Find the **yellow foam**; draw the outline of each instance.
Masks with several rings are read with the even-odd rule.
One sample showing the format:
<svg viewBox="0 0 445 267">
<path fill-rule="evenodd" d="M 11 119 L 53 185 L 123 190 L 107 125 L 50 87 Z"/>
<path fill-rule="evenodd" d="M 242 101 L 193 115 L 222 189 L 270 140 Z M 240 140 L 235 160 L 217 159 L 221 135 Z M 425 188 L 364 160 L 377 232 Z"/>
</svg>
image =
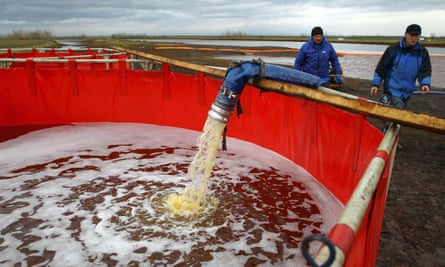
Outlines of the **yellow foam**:
<svg viewBox="0 0 445 267">
<path fill-rule="evenodd" d="M 190 198 L 186 195 L 173 193 L 174 194 L 169 195 L 165 203 L 165 207 L 174 215 L 178 215 L 182 216 L 199 212 L 200 208 L 200 201 Z"/>
<path fill-rule="evenodd" d="M 208 117 L 204 127 L 203 134 L 198 139 L 198 151 L 190 165 L 188 171 L 188 175 L 193 179 L 193 183 L 185 188 L 183 192 L 179 194 L 175 193 L 168 195 L 164 204 L 165 208 L 172 214 L 176 216 L 188 216 L 195 215 L 202 211 L 205 207 L 217 205 L 217 201 L 214 199 L 206 200 L 207 188 L 207 181 L 215 164 L 217 150 L 221 140 L 221 133 L 225 125 L 225 124 Z"/>
</svg>

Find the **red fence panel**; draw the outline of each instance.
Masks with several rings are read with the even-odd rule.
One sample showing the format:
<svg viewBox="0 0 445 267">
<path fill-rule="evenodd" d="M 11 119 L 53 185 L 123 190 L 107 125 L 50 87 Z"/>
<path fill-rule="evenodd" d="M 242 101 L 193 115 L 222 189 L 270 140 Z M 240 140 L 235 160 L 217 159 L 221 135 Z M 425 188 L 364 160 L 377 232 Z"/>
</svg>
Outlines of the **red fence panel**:
<svg viewBox="0 0 445 267">
<path fill-rule="evenodd" d="M 0 127 L 5 130 L 7 126 L 46 124 L 50 125 L 77 122 L 109 121 L 114 122 L 140 122 L 174 126 L 201 131 L 207 117 L 207 113 L 222 81 L 201 74 L 191 75 L 172 72 L 165 65 L 163 71 L 128 70 L 126 62 L 122 61 L 114 67 L 107 69 L 70 62 L 66 64 L 54 64 L 50 66 L 29 63 L 9 69 L 0 69 Z M 374 154 L 382 136 L 381 132 L 368 123 L 366 118 L 329 106 L 302 99 L 269 92 L 262 92 L 253 86 L 246 86 L 240 99 L 244 111 L 240 118 L 234 114 L 228 124 L 228 135 L 242 139 L 273 150 L 292 160 L 306 169 L 323 184 L 342 202 L 346 203 L 356 185 Z M 366 266 L 375 262 L 386 195 L 387 171 L 384 178 L 380 183 L 374 200 L 365 217 L 365 222 L 360 229 L 351 252 L 347 259 L 347 266 Z"/>
</svg>

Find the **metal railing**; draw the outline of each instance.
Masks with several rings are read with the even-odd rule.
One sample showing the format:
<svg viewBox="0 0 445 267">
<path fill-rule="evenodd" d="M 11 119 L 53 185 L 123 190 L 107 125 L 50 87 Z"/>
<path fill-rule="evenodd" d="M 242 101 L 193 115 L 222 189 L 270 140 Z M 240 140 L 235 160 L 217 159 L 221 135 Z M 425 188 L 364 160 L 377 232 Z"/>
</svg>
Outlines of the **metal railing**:
<svg viewBox="0 0 445 267">
<path fill-rule="evenodd" d="M 75 55 L 57 56 L 38 57 L 16 58 L 0 58 L 0 68 L 9 68 L 14 62 L 21 63 L 25 63 L 30 61 L 36 63 L 67 63 L 71 62 L 80 63 L 93 63 L 98 64 L 102 63 L 106 65 L 106 69 L 109 69 L 111 63 L 117 63 L 121 61 L 124 61 L 129 64 L 129 69 L 136 69 L 148 71 L 161 69 L 161 65 L 159 62 L 148 59 L 135 58 L 133 55 L 131 58 L 124 59 L 114 58 L 110 58 L 113 56 L 119 56 L 128 54 L 122 51 L 117 53 L 99 54 L 94 55 L 92 54 Z M 91 58 L 94 57 L 99 57 L 104 57 L 102 58 Z"/>
</svg>

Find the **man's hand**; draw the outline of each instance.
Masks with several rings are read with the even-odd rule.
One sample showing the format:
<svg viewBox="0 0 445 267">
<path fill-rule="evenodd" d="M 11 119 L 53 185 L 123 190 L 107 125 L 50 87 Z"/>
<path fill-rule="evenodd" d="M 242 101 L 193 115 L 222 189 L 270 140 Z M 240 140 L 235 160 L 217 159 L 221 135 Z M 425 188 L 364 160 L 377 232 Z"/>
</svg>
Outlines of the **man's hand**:
<svg viewBox="0 0 445 267">
<path fill-rule="evenodd" d="M 421 85 L 421 90 L 422 92 L 420 93 L 424 94 L 428 93 L 430 91 L 430 87 L 427 85 L 423 85 L 422 87 Z"/>
<path fill-rule="evenodd" d="M 342 75 L 341 74 L 337 74 L 336 76 L 336 80 L 334 81 L 338 84 L 341 84 L 342 82 Z"/>
<path fill-rule="evenodd" d="M 371 96 L 373 96 L 377 94 L 378 88 L 377 86 L 372 86 L 370 92 Z"/>
</svg>

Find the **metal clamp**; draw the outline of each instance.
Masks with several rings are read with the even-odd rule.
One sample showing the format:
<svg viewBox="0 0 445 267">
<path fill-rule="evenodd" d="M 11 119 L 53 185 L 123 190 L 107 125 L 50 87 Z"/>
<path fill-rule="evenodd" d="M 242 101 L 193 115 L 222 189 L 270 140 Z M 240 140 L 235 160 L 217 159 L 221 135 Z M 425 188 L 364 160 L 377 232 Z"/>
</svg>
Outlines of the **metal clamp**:
<svg viewBox="0 0 445 267">
<path fill-rule="evenodd" d="M 229 89 L 225 87 L 221 86 L 220 91 L 220 93 L 230 99 L 235 99 L 235 100 L 239 99 L 240 95 L 235 93 Z"/>
</svg>

